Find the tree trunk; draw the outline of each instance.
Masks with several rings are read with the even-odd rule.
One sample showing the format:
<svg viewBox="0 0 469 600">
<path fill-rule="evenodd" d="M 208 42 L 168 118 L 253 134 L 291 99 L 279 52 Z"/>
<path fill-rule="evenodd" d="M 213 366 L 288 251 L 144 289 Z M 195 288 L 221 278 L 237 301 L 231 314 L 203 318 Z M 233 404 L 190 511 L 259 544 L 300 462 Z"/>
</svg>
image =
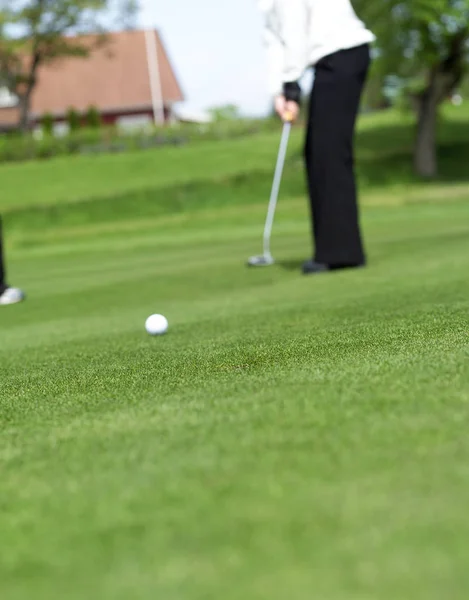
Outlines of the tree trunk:
<svg viewBox="0 0 469 600">
<path fill-rule="evenodd" d="M 448 53 L 445 59 L 430 71 L 428 85 L 426 89 L 417 100 L 418 121 L 417 136 L 414 153 L 414 168 L 417 175 L 426 178 L 433 178 L 438 174 L 437 155 L 437 141 L 436 136 L 438 113 L 439 106 L 457 86 L 463 78 L 465 61 L 465 45 L 469 34 L 469 30 L 466 26 L 450 40 Z"/>
<path fill-rule="evenodd" d="M 19 119 L 18 128 L 21 133 L 26 133 L 29 129 L 29 119 L 31 102 L 31 98 L 32 90 L 27 90 L 24 94 L 20 96 L 20 112 Z"/>
<path fill-rule="evenodd" d="M 428 179 L 436 177 L 438 173 L 437 154 L 437 143 L 436 134 L 439 100 L 437 91 L 434 85 L 430 85 L 419 100 L 418 107 L 418 118 L 417 135 L 414 153 L 414 169 L 417 175 Z"/>
<path fill-rule="evenodd" d="M 36 47 L 33 53 L 33 55 L 28 77 L 25 83 L 25 90 L 18 94 L 20 101 L 20 113 L 18 125 L 19 130 L 23 133 L 26 133 L 29 129 L 29 120 L 31 104 L 31 98 L 37 82 L 37 71 L 41 63 L 41 56 Z"/>
</svg>

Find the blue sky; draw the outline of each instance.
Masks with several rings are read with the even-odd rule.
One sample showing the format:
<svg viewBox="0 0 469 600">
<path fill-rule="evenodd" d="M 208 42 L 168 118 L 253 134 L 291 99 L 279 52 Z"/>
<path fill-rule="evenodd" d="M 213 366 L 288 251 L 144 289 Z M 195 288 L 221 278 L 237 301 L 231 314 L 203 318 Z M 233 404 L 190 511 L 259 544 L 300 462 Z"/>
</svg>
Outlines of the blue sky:
<svg viewBox="0 0 469 600">
<path fill-rule="evenodd" d="M 154 27 L 160 30 L 186 96 L 188 107 L 199 109 L 231 103 L 237 104 L 245 114 L 253 115 L 265 113 L 270 104 L 267 90 L 266 57 L 261 39 L 262 21 L 255 0 L 141 0 L 142 11 L 139 24 L 145 28 Z"/>
</svg>

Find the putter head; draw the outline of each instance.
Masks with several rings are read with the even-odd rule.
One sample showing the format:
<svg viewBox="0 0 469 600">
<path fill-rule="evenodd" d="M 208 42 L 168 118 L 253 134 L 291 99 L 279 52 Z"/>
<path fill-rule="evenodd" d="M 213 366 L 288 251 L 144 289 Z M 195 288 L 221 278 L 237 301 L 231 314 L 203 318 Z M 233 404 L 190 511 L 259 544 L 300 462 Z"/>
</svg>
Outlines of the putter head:
<svg viewBox="0 0 469 600">
<path fill-rule="evenodd" d="M 253 256 L 248 260 L 247 265 L 251 267 L 264 267 L 273 265 L 275 261 L 274 261 L 273 257 L 269 254 L 270 255 L 265 255 Z"/>
</svg>

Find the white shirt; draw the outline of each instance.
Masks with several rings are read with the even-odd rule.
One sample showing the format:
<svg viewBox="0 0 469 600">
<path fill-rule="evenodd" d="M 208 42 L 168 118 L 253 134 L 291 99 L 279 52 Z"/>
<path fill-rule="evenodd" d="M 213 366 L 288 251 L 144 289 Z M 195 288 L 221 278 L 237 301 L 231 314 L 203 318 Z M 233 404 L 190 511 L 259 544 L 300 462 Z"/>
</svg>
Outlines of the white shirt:
<svg viewBox="0 0 469 600">
<path fill-rule="evenodd" d="M 314 65 L 324 57 L 341 50 L 353 48 L 375 41 L 375 37 L 357 16 L 349 0 L 256 0 L 264 16 L 264 40 L 268 50 L 270 92 L 274 95 L 281 94 L 284 83 L 299 80 L 307 68 Z"/>
</svg>

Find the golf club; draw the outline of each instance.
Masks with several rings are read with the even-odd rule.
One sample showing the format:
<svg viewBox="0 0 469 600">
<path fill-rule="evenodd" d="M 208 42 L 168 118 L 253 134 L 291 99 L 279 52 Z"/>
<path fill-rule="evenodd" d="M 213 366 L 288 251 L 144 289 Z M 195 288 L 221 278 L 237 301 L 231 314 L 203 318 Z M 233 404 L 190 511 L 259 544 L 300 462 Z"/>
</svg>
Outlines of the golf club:
<svg viewBox="0 0 469 600">
<path fill-rule="evenodd" d="M 275 215 L 279 192 L 285 161 L 288 144 L 292 123 L 291 119 L 284 121 L 283 129 L 275 172 L 264 230 L 263 243 L 263 254 L 251 257 L 248 261 L 248 266 L 261 267 L 273 265 L 275 262 L 270 250 L 270 245 L 273 223 Z"/>
</svg>

